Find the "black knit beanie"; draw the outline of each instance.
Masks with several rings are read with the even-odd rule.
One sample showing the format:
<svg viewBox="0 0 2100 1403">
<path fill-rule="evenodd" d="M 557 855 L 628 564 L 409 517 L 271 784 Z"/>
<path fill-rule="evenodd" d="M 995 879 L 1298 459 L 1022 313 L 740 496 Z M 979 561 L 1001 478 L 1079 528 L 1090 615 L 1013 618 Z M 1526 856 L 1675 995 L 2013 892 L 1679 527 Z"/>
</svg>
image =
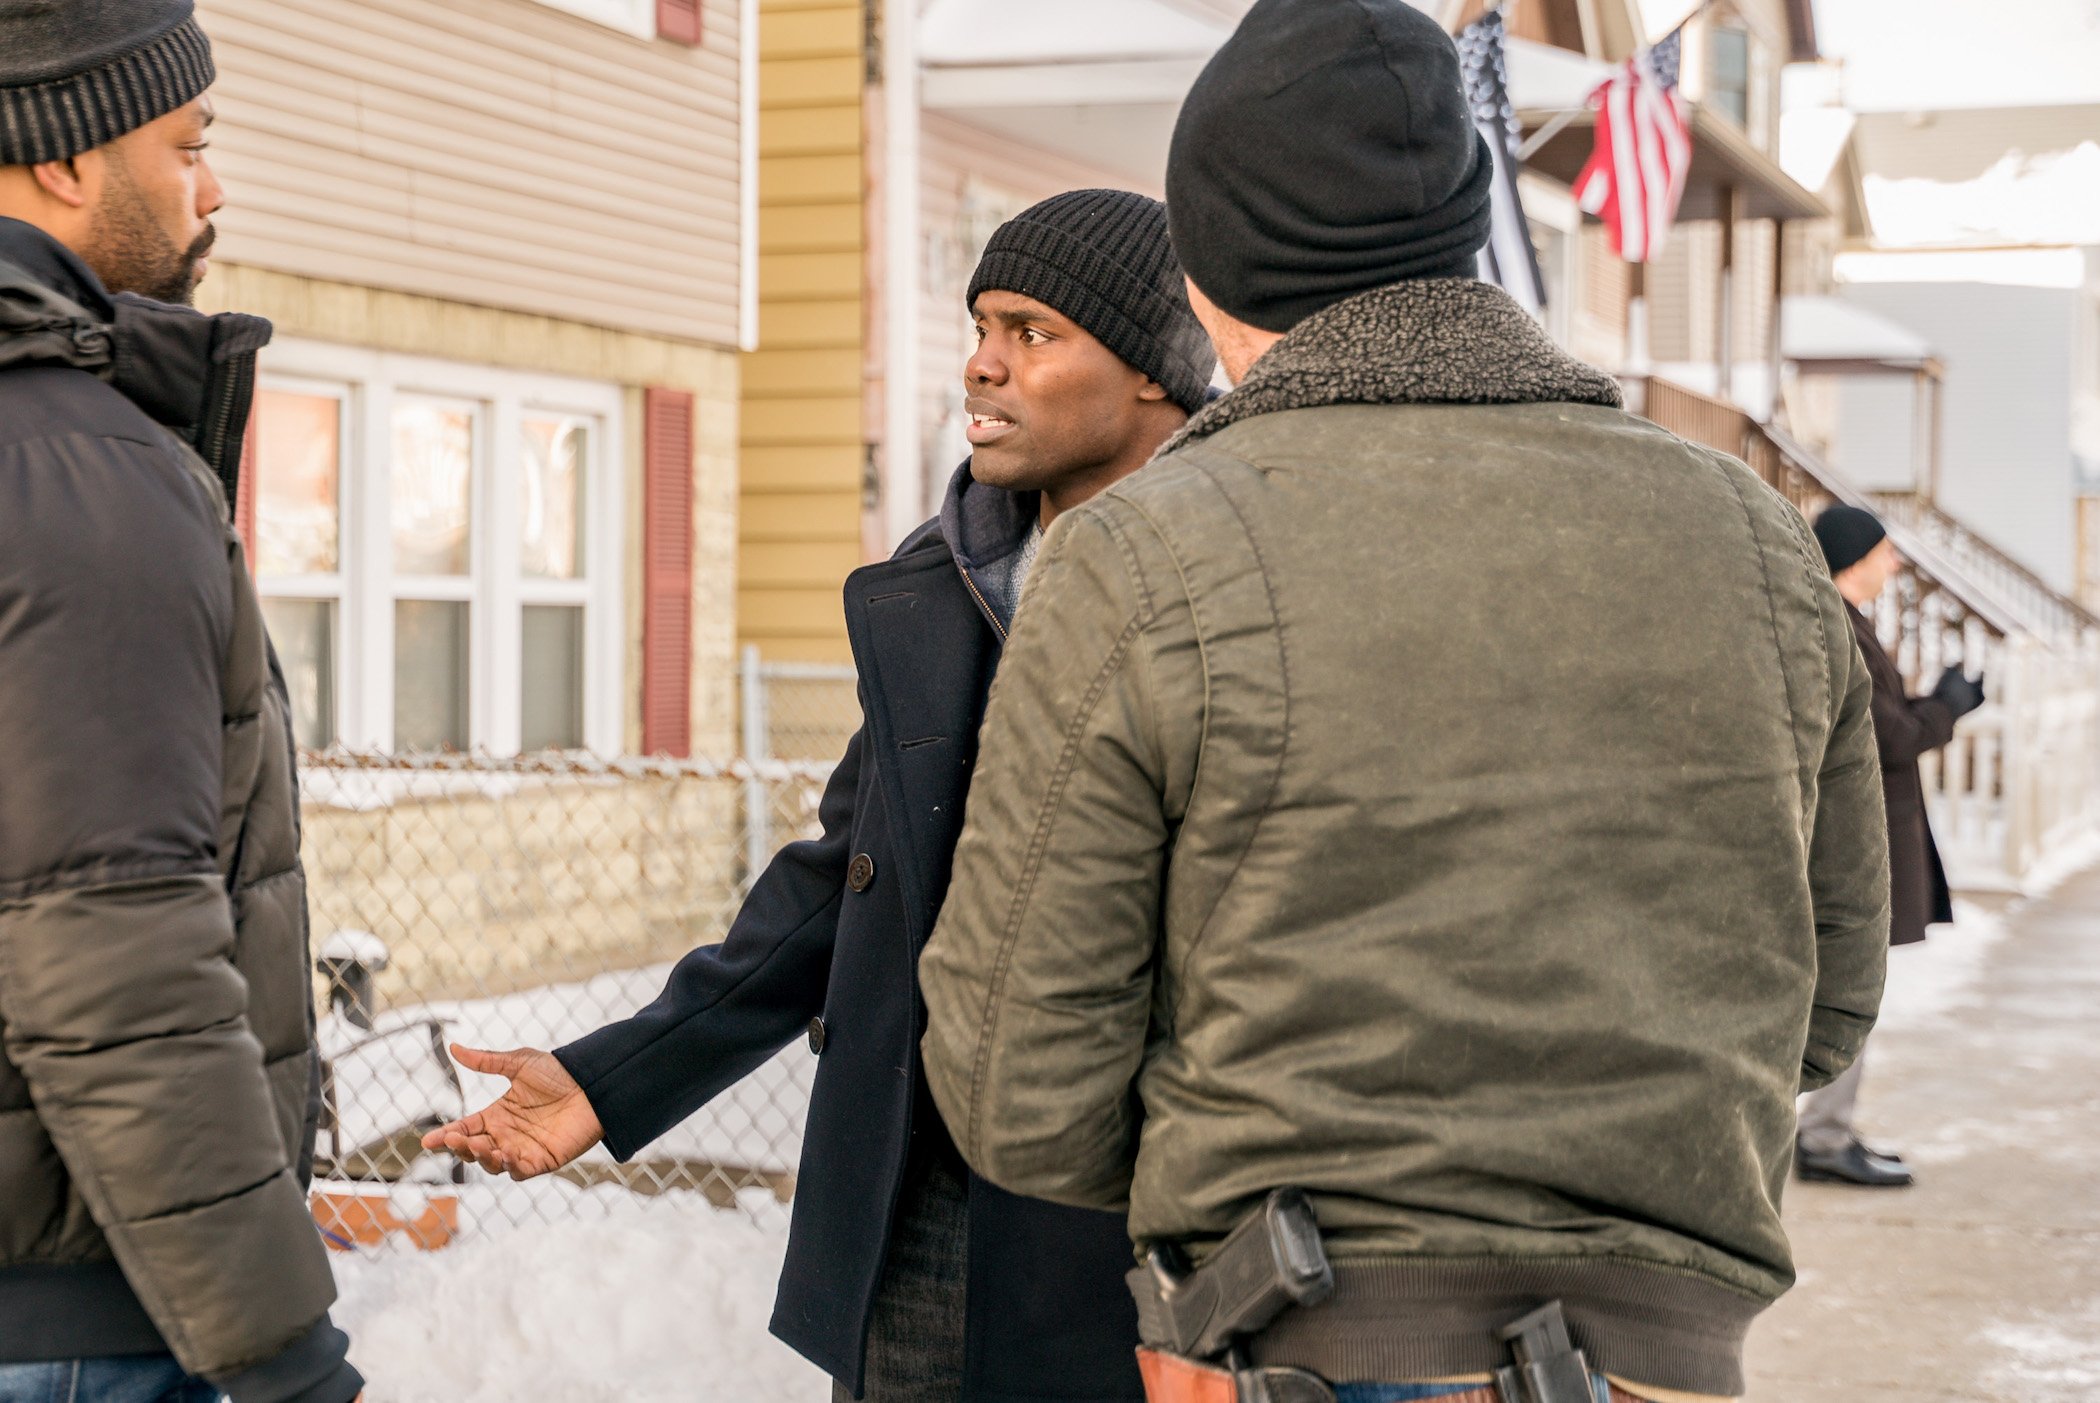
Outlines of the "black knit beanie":
<svg viewBox="0 0 2100 1403">
<path fill-rule="evenodd" d="M 1191 415 L 1201 408 L 1216 367 L 1215 351 L 1189 305 L 1182 275 L 1169 238 L 1165 206 L 1132 192 L 1092 189 L 1056 195 L 1021 213 L 995 231 L 969 284 L 966 302 L 973 310 L 981 292 L 1000 289 L 1036 299 L 1081 326 L 1116 355 L 1163 387 L 1171 400 Z"/>
<path fill-rule="evenodd" d="M 1829 507 L 1818 515 L 1812 528 L 1833 577 L 1860 561 L 1880 544 L 1887 534 L 1883 523 L 1870 512 L 1860 508 L 1840 504 Z"/>
<path fill-rule="evenodd" d="M 1438 24 L 1403 0 L 1259 0 L 1204 70 L 1184 103 L 1171 144 L 1166 191 L 1175 249 L 1193 281 L 1217 307 L 1256 327 L 1282 333 L 1331 304 L 1406 279 L 1475 276 L 1477 254 L 1489 237 L 1493 160 L 1469 113 L 1455 45 Z"/>
<path fill-rule="evenodd" d="M 209 43 L 193 16 L 194 0 L 0 0 L 0 167 L 61 160 L 101 146 L 190 102 L 210 86 L 216 76 Z"/>
</svg>

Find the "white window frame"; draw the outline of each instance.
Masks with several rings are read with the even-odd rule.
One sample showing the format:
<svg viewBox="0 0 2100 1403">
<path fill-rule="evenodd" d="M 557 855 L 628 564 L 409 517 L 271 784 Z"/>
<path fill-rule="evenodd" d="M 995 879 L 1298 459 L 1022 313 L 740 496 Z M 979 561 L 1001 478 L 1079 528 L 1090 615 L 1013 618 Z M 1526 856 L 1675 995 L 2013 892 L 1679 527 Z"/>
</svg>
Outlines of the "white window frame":
<svg viewBox="0 0 2100 1403">
<path fill-rule="evenodd" d="M 656 0 L 536 0 L 540 4 L 645 40 L 657 38 L 656 17 Z"/>
<path fill-rule="evenodd" d="M 522 727 L 522 608 L 528 604 L 579 604 L 584 608 L 583 744 L 599 754 L 618 754 L 623 742 L 626 690 L 623 395 L 618 385 L 284 338 L 263 352 L 260 384 L 266 389 L 346 395 L 339 463 L 339 595 L 326 577 L 264 577 L 258 584 L 265 597 L 337 598 L 335 717 L 339 741 L 354 748 L 394 749 L 394 607 L 398 600 L 461 600 L 469 603 L 469 745 L 499 754 L 517 753 Z M 476 422 L 470 574 L 464 578 L 395 575 L 391 513 L 392 414 L 398 396 L 471 407 Z M 516 474 L 498 471 L 521 461 L 523 421 L 536 411 L 590 420 L 583 528 L 584 581 L 528 581 L 522 577 Z"/>
</svg>

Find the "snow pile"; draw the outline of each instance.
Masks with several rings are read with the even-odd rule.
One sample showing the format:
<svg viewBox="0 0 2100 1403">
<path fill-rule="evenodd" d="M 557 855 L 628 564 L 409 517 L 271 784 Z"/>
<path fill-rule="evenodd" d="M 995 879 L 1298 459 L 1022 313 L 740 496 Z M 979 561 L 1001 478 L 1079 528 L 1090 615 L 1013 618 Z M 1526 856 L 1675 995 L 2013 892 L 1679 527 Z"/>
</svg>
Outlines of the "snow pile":
<svg viewBox="0 0 2100 1403">
<path fill-rule="evenodd" d="M 1891 949 L 1878 1028 L 1918 1029 L 1939 1025 L 1957 1010 L 1974 1005 L 1979 996 L 1977 988 L 1993 948 L 2005 936 L 2005 920 L 1964 901 L 1955 902 L 1956 921 L 1952 927 L 1933 927 L 1924 943 Z"/>
<path fill-rule="evenodd" d="M 2023 880 L 2022 886 L 2027 898 L 2036 899 L 2050 895 L 2066 881 L 2100 863 L 2100 831 L 2095 831 L 2057 845 L 2031 866 Z"/>
<path fill-rule="evenodd" d="M 334 1259 L 341 1295 L 334 1318 L 352 1336 L 352 1359 L 368 1377 L 367 1403 L 512 1403 L 523 1398 L 573 1403 L 816 1403 L 829 1398 L 829 1380 L 766 1332 L 785 1236 L 738 1213 L 713 1210 L 699 1197 L 670 1196 L 647 1202 L 607 1191 L 603 1215 L 522 1226 L 426 1254 L 404 1249 Z"/>
<path fill-rule="evenodd" d="M 2088 245 L 2100 243 L 2100 145 L 2088 140 L 2071 151 L 2032 156 L 2012 152 L 1976 179 L 1959 183 L 1916 178 L 1892 179 L 1869 175 L 1863 181 L 1877 241 L 1884 246 L 2000 245 Z"/>
</svg>

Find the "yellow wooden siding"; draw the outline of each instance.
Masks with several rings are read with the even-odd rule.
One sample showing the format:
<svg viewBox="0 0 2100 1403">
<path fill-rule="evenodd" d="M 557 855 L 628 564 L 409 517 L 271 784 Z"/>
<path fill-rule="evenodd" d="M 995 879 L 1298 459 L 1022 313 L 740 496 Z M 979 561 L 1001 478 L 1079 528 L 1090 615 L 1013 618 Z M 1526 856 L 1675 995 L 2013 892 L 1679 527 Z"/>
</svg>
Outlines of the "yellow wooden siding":
<svg viewBox="0 0 2100 1403">
<path fill-rule="evenodd" d="M 824 661 L 847 659 L 841 601 L 843 579 L 862 559 L 860 497 L 863 458 L 864 218 L 863 112 L 864 18 L 860 4 L 830 0 L 760 0 L 759 349 L 743 357 L 738 619 L 741 639 L 771 659 Z"/>
<path fill-rule="evenodd" d="M 218 60 L 213 160 L 230 193 L 219 219 L 224 256 L 256 268 L 718 345 L 736 342 L 739 280 L 738 0 L 706 0 L 701 46 L 645 41 L 530 0 L 203 0 L 198 9 Z"/>
</svg>

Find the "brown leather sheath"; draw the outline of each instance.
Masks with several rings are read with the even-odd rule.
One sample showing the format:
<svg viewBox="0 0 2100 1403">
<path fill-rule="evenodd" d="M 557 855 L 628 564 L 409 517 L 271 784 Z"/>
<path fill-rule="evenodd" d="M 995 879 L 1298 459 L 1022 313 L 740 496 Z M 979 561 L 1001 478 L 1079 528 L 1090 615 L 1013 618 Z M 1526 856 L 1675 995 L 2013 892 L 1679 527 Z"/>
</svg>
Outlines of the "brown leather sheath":
<svg viewBox="0 0 2100 1403">
<path fill-rule="evenodd" d="M 1237 1385 L 1231 1372 L 1146 1348 L 1136 1351 L 1148 1403 L 1237 1403 Z M 1493 1385 L 1482 1385 L 1464 1392 L 1439 1396 L 1435 1403 L 1502 1403 L 1500 1395 Z M 1614 1384 L 1609 1388 L 1610 1403 L 1646 1403 Z"/>
<path fill-rule="evenodd" d="M 1140 1347 L 1137 1354 L 1148 1403 L 1237 1403 L 1237 1385 L 1232 1372 L 1147 1348 Z"/>
</svg>

